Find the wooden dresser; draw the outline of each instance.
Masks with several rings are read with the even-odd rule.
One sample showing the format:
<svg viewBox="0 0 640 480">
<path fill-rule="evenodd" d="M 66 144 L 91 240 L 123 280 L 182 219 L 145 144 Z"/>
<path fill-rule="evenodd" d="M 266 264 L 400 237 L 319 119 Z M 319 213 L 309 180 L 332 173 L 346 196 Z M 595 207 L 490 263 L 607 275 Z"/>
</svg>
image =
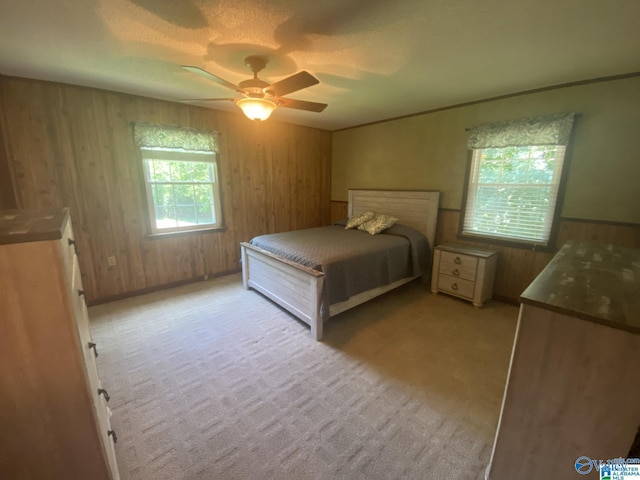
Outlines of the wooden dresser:
<svg viewBox="0 0 640 480">
<path fill-rule="evenodd" d="M 71 223 L 67 208 L 34 211 L 20 210 L 0 211 L 0 477 L 8 479 L 69 479 L 114 480 L 119 478 L 114 447 L 116 436 L 111 427 L 107 406 L 108 394 L 101 384 L 96 365 L 97 348 L 92 341 Z"/>
<path fill-rule="evenodd" d="M 432 273 L 431 290 L 435 295 L 439 292 L 447 293 L 472 302 L 474 306 L 481 307 L 492 296 L 498 252 L 456 245 L 439 245 L 434 248 L 434 259 Z"/>
<path fill-rule="evenodd" d="M 505 393 L 491 460 L 486 472 L 486 479 L 501 480 L 564 478 L 600 477 L 588 459 L 608 461 L 627 457 L 640 423 L 640 251 L 601 243 L 569 241 L 558 253 L 521 296 L 521 307 Z"/>
</svg>

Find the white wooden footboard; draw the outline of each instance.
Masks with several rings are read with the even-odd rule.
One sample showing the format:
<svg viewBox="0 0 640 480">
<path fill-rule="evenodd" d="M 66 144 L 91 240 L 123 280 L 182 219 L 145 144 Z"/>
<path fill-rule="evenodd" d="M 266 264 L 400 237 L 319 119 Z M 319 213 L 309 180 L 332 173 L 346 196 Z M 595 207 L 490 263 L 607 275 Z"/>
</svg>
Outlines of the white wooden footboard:
<svg viewBox="0 0 640 480">
<path fill-rule="evenodd" d="M 323 334 L 323 323 L 320 311 L 324 278 L 323 273 L 284 259 L 247 243 L 243 242 L 241 246 L 243 285 L 245 289 L 252 288 L 263 294 L 305 322 L 310 325 L 313 338 L 320 341 Z"/>
</svg>

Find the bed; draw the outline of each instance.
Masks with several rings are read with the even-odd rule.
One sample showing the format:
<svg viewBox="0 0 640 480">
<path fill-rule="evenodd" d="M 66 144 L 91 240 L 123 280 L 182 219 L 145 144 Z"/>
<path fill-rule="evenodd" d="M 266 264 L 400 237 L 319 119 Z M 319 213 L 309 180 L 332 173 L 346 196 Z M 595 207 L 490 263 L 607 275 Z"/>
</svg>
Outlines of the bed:
<svg viewBox="0 0 640 480">
<path fill-rule="evenodd" d="M 344 286 L 349 280 L 338 280 L 338 276 L 323 270 L 323 266 L 304 259 L 304 255 L 289 251 L 278 251 L 278 245 L 286 245 L 287 234 L 294 234 L 298 241 L 304 241 L 305 236 L 312 243 L 320 233 L 320 229 L 326 229 L 330 238 L 339 235 L 338 231 L 351 232 L 349 240 L 340 242 L 344 245 L 352 243 L 350 239 L 359 234 L 364 243 L 358 250 L 366 250 L 375 237 L 388 244 L 393 248 L 398 248 L 398 241 L 412 245 L 413 239 L 398 240 L 412 230 L 422 233 L 430 250 L 434 245 L 439 199 L 439 191 L 357 190 L 349 190 L 348 216 L 352 217 L 368 211 L 390 215 L 398 219 L 398 227 L 374 236 L 362 231 L 345 230 L 343 225 L 338 225 L 256 237 L 249 243 L 241 242 L 242 275 L 244 288 L 256 290 L 284 308 L 310 326 L 312 338 L 322 340 L 324 323 L 327 319 L 396 288 L 423 275 L 428 276 L 428 271 L 416 271 L 416 257 L 406 260 L 411 266 L 397 267 L 392 263 L 384 267 L 386 281 L 376 285 L 367 285 L 366 290 L 351 294 L 342 292 Z M 262 246 L 269 239 L 276 241 L 275 247 Z"/>
</svg>

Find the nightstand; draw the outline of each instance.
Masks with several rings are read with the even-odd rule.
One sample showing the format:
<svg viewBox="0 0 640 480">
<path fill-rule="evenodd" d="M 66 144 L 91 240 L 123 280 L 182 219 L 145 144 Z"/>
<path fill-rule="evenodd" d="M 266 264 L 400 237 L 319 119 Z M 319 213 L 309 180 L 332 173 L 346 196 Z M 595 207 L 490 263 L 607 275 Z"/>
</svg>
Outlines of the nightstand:
<svg viewBox="0 0 640 480">
<path fill-rule="evenodd" d="M 492 296 L 498 252 L 456 245 L 439 245 L 434 248 L 434 256 L 431 287 L 432 293 L 443 292 L 472 302 L 475 307 L 480 307 Z"/>
</svg>

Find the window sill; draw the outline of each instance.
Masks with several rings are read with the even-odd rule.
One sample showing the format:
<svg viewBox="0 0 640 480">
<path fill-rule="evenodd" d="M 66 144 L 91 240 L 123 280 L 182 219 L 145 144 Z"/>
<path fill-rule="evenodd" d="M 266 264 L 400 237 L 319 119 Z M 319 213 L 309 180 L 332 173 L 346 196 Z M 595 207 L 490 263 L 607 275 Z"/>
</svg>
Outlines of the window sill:
<svg viewBox="0 0 640 480">
<path fill-rule="evenodd" d="M 168 232 L 155 233 L 147 234 L 146 237 L 148 239 L 156 239 L 169 238 L 178 236 L 200 234 L 218 233 L 226 231 L 228 227 L 216 227 L 199 229 L 187 230 L 174 231 Z"/>
<path fill-rule="evenodd" d="M 558 249 L 550 245 L 535 244 L 527 241 L 520 241 L 513 239 L 480 235 L 471 235 L 458 233 L 457 236 L 458 240 L 484 244 L 495 245 L 506 247 L 522 249 L 534 251 L 555 253 Z"/>
</svg>

